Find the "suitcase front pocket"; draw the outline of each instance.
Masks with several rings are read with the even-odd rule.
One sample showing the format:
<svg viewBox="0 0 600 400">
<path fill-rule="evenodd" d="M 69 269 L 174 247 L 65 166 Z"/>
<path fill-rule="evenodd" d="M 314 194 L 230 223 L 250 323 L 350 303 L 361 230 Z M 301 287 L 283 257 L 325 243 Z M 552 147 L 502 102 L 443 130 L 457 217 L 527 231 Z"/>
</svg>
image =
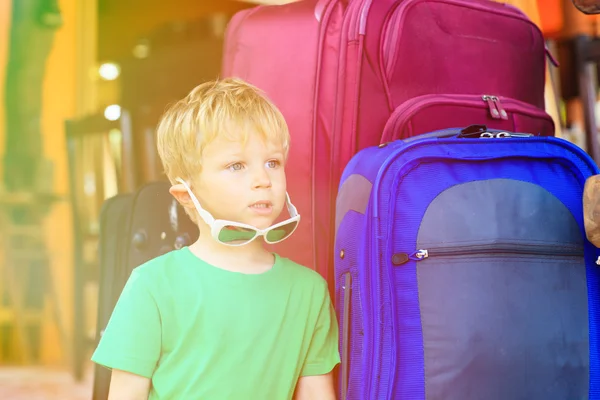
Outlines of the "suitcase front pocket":
<svg viewBox="0 0 600 400">
<path fill-rule="evenodd" d="M 589 384 L 590 360 L 587 295 L 583 251 L 576 255 L 568 251 L 562 255 L 551 249 L 524 249 L 524 253 L 488 248 L 479 252 L 441 249 L 429 249 L 429 254 L 417 263 L 417 272 L 423 336 L 424 364 L 427 399 L 468 400 L 484 399 L 495 400 L 520 398 L 558 400 L 570 398 L 586 398 Z"/>
<path fill-rule="evenodd" d="M 420 96 L 409 100 L 397 107 L 390 117 L 383 131 L 381 142 L 384 143 L 399 139 L 404 139 L 425 133 L 448 128 L 461 128 L 476 124 L 486 125 L 489 129 L 498 129 L 516 132 L 527 132 L 544 136 L 554 136 L 554 122 L 545 111 L 524 102 L 491 94 L 471 95 L 440 95 L 436 94 Z"/>
<path fill-rule="evenodd" d="M 568 166 L 553 160 L 520 162 L 516 159 L 480 162 L 483 153 L 473 151 L 464 162 L 421 163 L 401 179 L 404 188 L 419 188 L 413 192 L 398 190 L 392 213 L 394 221 L 403 221 L 415 212 L 412 204 L 423 201 L 426 205 L 420 217 L 414 242 L 408 242 L 403 230 L 392 231 L 392 256 L 404 262 L 390 265 L 395 288 L 405 288 L 410 283 L 414 294 L 407 296 L 405 291 L 396 290 L 392 315 L 396 341 L 403 352 L 418 347 L 422 363 L 426 400 L 582 399 L 588 391 L 595 349 L 590 339 L 596 328 L 588 323 L 598 298 L 588 290 L 588 275 L 595 274 L 594 259 L 583 238 L 579 221 L 581 194 L 575 193 L 567 198 L 552 192 L 537 181 L 528 182 L 544 175 L 570 186 L 570 193 L 577 191 L 581 178 L 573 174 Z M 426 185 L 437 186 L 424 200 Z M 472 174 L 467 181 L 460 181 L 468 168 Z M 416 186 L 426 175 L 429 180 L 424 186 Z M 474 139 L 479 147 L 488 139 Z M 413 326 L 420 328 L 417 335 L 409 330 Z M 403 374 L 396 372 L 395 379 L 402 381 Z M 400 350 L 395 358 L 403 357 Z M 395 390 L 402 390 L 402 383 Z"/>
</svg>

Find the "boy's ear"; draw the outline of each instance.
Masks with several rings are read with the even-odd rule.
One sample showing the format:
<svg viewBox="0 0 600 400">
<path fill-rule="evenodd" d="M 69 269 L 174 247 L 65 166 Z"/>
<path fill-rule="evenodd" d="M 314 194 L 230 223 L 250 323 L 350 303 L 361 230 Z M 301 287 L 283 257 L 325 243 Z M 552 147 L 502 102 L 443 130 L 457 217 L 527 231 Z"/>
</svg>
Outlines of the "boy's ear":
<svg viewBox="0 0 600 400">
<path fill-rule="evenodd" d="M 171 186 L 169 190 L 170 194 L 185 208 L 194 208 L 192 200 L 188 192 L 183 184 L 179 183 Z"/>
</svg>

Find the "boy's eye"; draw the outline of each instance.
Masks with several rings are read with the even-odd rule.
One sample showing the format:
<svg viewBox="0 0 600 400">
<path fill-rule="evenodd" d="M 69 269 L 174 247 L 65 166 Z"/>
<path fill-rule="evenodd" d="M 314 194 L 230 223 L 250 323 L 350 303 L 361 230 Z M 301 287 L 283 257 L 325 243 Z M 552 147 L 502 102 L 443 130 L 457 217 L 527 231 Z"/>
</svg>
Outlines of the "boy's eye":
<svg viewBox="0 0 600 400">
<path fill-rule="evenodd" d="M 280 166 L 281 164 L 279 160 L 270 160 L 267 162 L 267 166 L 270 168 L 276 168 Z"/>
<path fill-rule="evenodd" d="M 243 167 L 242 163 L 237 162 L 237 163 L 232 164 L 228 166 L 228 169 L 232 171 L 238 171 L 242 169 L 243 169 Z"/>
</svg>

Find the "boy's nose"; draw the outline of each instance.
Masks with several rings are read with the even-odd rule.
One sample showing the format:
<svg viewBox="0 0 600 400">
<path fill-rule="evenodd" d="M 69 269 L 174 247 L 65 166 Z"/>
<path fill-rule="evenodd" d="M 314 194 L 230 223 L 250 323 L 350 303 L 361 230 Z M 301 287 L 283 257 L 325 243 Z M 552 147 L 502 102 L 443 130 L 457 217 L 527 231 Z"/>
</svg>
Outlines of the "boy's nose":
<svg viewBox="0 0 600 400">
<path fill-rule="evenodd" d="M 256 188 L 267 188 L 271 187 L 271 180 L 269 175 L 265 168 L 257 168 L 253 176 L 253 187 Z"/>
</svg>

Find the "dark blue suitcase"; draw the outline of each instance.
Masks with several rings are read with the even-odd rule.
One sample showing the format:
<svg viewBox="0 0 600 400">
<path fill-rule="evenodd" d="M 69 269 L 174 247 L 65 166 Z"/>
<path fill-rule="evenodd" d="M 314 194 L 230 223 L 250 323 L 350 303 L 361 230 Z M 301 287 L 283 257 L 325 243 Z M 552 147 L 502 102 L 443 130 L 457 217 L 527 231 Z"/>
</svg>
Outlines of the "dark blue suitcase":
<svg viewBox="0 0 600 400">
<path fill-rule="evenodd" d="M 133 193 L 119 194 L 105 201 L 100 214 L 99 267 L 99 289 L 98 312 L 94 345 L 97 346 L 122 291 L 133 269 L 151 259 L 194 242 L 198 236 L 198 228 L 189 218 L 185 212 L 169 192 L 170 184 L 166 181 L 155 181 L 143 185 Z M 92 394 L 92 400 L 107 400 L 111 377 L 111 370 L 94 363 L 94 380 Z"/>
<path fill-rule="evenodd" d="M 340 329 L 340 398 L 362 400 L 541 400 L 600 399 L 600 366 L 598 354 L 599 287 L 598 250 L 586 240 L 583 223 L 582 194 L 586 178 L 600 171 L 584 151 L 561 139 L 520 134 L 489 132 L 479 127 L 473 130 L 447 130 L 365 149 L 352 158 L 343 175 L 337 200 L 335 254 L 336 300 Z"/>
</svg>

